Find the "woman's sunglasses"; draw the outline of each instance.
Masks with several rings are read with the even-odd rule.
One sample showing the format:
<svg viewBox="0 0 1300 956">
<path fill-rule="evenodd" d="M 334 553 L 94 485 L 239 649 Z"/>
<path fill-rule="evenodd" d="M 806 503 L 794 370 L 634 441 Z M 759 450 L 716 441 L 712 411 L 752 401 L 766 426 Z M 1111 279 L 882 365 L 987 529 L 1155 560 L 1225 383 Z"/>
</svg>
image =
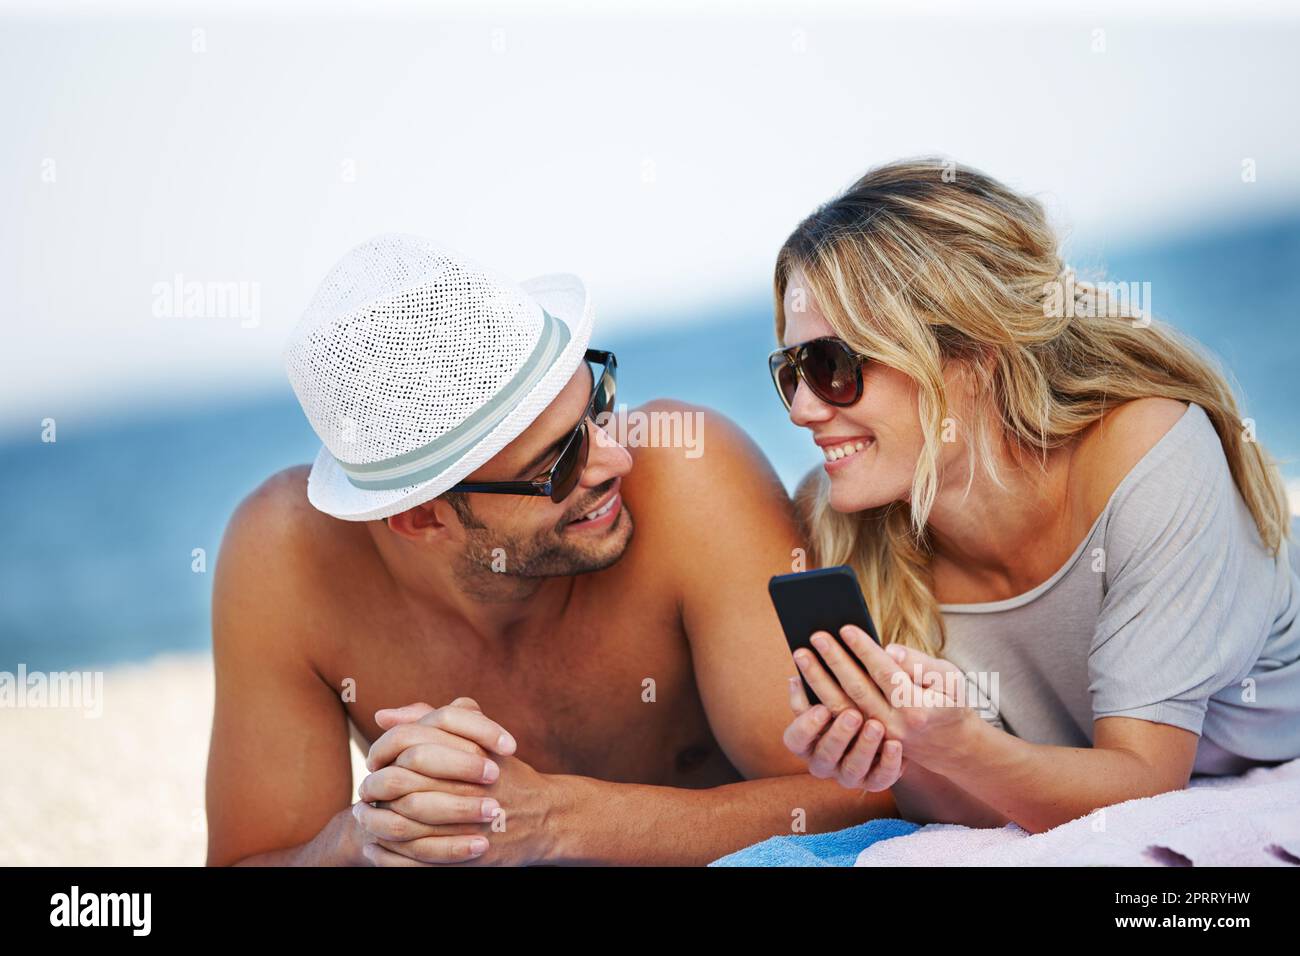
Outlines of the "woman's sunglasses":
<svg viewBox="0 0 1300 956">
<path fill-rule="evenodd" d="M 539 496 L 549 496 L 553 502 L 560 503 L 571 493 L 578 482 L 587 463 L 590 439 L 587 425 L 588 419 L 598 421 L 599 416 L 613 408 L 615 399 L 617 362 L 613 352 L 590 349 L 584 355 L 586 361 L 602 368 L 596 379 L 594 389 L 583 415 L 565 442 L 556 461 L 545 473 L 528 480 L 480 482 L 462 482 L 453 486 L 449 491 Z"/>
<path fill-rule="evenodd" d="M 822 337 L 772 352 L 769 358 L 769 367 L 776 388 L 787 410 L 791 407 L 801 379 L 822 402 L 839 407 L 851 406 L 863 396 L 863 364 L 867 358 L 855 352 L 843 341 L 834 337 Z"/>
</svg>

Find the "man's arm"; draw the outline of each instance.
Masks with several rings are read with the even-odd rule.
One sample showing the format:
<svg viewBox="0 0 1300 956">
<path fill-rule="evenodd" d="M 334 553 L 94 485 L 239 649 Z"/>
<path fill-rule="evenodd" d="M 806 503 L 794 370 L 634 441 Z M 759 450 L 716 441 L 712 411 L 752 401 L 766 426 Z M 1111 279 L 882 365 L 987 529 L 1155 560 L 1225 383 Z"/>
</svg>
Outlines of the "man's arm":
<svg viewBox="0 0 1300 956">
<path fill-rule="evenodd" d="M 703 790 L 610 782 L 574 775 L 539 773 L 520 759 L 475 749 L 475 768 L 490 758 L 501 770 L 496 782 L 484 788 L 449 782 L 433 748 L 414 746 L 424 739 L 433 740 L 450 731 L 487 744 L 491 735 L 473 734 L 454 713 L 458 708 L 481 717 L 476 703 L 466 697 L 440 709 L 421 702 L 375 714 L 385 732 L 371 748 L 367 766 L 384 768 L 366 778 L 361 787 L 362 801 L 379 800 L 382 810 L 359 803 L 360 821 L 386 852 L 378 864 L 455 863 L 464 865 L 562 863 L 622 865 L 699 865 L 768 837 L 847 826 L 863 818 L 894 815 L 890 794 L 854 792 L 804 774 L 751 780 Z M 490 845 L 481 858 L 450 857 L 442 845 L 451 831 L 444 816 L 422 812 L 417 801 L 430 795 L 422 792 L 491 795 L 504 810 L 503 826 L 482 829 Z M 398 763 L 402 777 L 394 791 L 380 778 Z M 424 778 L 417 786 L 408 774 Z"/>
<path fill-rule="evenodd" d="M 213 604 L 213 648 L 216 677 L 215 709 L 207 772 L 208 864 L 319 865 L 366 863 L 360 853 L 362 832 L 350 813 L 352 781 L 345 711 L 340 698 L 313 670 L 298 639 L 304 625 L 292 617 L 295 568 L 291 512 L 286 513 L 295 478 L 290 472 L 271 479 L 240 505 L 227 529 L 215 572 Z"/>
<path fill-rule="evenodd" d="M 636 514 L 646 514 L 636 533 L 653 535 L 679 594 L 680 614 L 691 648 L 696 681 L 712 731 L 733 765 L 754 782 L 665 797 L 665 821 L 676 820 L 699 840 L 705 830 L 732 829 L 733 836 L 714 845 L 724 850 L 778 833 L 789 833 L 795 810 L 804 810 L 810 833 L 838 829 L 895 812 L 891 795 L 849 791 L 806 775 L 804 764 L 786 749 L 781 738 L 791 717 L 787 695 L 788 680 L 796 671 L 766 587 L 771 576 L 790 572 L 806 549 L 789 496 L 765 457 L 740 428 L 717 412 L 661 400 L 645 406 L 646 412 L 663 411 L 702 416 L 700 455 L 690 459 L 681 448 L 638 448 Z M 622 798 L 636 803 L 643 796 L 629 792 Z M 710 821 L 710 814 L 726 815 L 728 822 Z"/>
<path fill-rule="evenodd" d="M 702 790 L 606 782 L 586 777 L 554 776 L 555 794 L 547 824 L 546 862 L 621 865 L 700 865 L 773 836 L 788 836 L 798 832 L 817 832 L 845 828 L 871 818 L 895 816 L 890 792 L 872 793 L 847 791 L 831 780 L 816 780 L 805 773 L 740 782 Z"/>
</svg>

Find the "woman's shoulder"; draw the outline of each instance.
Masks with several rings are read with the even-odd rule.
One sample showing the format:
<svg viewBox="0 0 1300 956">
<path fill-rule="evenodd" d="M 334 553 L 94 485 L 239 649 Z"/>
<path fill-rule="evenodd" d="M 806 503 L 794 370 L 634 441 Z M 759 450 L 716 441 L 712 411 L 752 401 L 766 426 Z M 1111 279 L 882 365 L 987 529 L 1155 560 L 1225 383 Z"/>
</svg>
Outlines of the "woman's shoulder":
<svg viewBox="0 0 1300 956">
<path fill-rule="evenodd" d="M 1113 408 L 1087 431 L 1075 453 L 1070 499 L 1080 534 L 1102 523 L 1106 547 L 1116 553 L 1135 552 L 1157 546 L 1184 546 L 1203 533 L 1222 536 L 1249 531 L 1241 522 L 1230 466 L 1214 422 L 1200 405 L 1168 399 L 1144 398 Z"/>
<path fill-rule="evenodd" d="M 1108 411 L 1081 435 L 1072 457 L 1070 481 L 1073 499 L 1094 520 L 1106 507 L 1121 484 L 1165 443 L 1166 437 L 1183 423 L 1195 429 L 1196 421 L 1185 421 L 1185 417 L 1204 419 L 1209 436 L 1217 437 L 1203 412 L 1197 416 L 1197 409 L 1180 400 L 1158 397 L 1147 397 L 1126 402 Z M 1203 440 L 1206 436 L 1202 429 L 1198 434 Z"/>
</svg>

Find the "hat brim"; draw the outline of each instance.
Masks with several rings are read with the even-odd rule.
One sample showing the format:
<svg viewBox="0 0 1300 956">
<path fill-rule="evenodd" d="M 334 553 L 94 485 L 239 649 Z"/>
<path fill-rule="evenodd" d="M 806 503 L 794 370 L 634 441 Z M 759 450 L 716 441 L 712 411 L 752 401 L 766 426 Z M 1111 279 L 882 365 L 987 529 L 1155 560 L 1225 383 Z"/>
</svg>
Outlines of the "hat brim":
<svg viewBox="0 0 1300 956">
<path fill-rule="evenodd" d="M 520 288 L 569 328 L 570 340 L 552 367 L 487 436 L 464 456 L 438 475 L 416 484 L 388 490 L 361 489 L 352 484 L 336 459 L 322 446 L 313 464 L 308 478 L 308 499 L 315 508 L 342 520 L 361 521 L 383 519 L 435 498 L 479 468 L 523 432 L 557 396 L 582 362 L 589 343 L 592 324 L 591 305 L 583 280 L 572 274 L 552 274 L 519 283 Z"/>
</svg>

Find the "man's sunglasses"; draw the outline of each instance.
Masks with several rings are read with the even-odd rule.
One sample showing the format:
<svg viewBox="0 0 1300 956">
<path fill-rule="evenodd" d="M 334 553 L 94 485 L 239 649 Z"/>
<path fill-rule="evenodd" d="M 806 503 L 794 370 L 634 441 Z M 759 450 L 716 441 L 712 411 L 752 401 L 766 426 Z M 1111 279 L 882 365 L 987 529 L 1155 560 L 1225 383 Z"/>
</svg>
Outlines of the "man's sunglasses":
<svg viewBox="0 0 1300 956">
<path fill-rule="evenodd" d="M 772 352 L 769 358 L 769 368 L 776 388 L 787 410 L 791 408 L 800 380 L 804 381 L 816 397 L 830 405 L 845 407 L 855 404 L 863 395 L 863 364 L 867 359 L 836 337 L 822 337 Z"/>
<path fill-rule="evenodd" d="M 584 360 L 602 369 L 598 376 L 593 372 L 595 383 L 592 394 L 583 415 L 565 442 L 556 460 L 546 472 L 527 480 L 479 482 L 462 482 L 453 486 L 449 491 L 538 496 L 549 496 L 553 502 L 560 503 L 573 491 L 587 463 L 590 441 L 587 423 L 613 408 L 615 399 L 617 360 L 612 352 L 590 349 L 585 352 Z"/>
</svg>

